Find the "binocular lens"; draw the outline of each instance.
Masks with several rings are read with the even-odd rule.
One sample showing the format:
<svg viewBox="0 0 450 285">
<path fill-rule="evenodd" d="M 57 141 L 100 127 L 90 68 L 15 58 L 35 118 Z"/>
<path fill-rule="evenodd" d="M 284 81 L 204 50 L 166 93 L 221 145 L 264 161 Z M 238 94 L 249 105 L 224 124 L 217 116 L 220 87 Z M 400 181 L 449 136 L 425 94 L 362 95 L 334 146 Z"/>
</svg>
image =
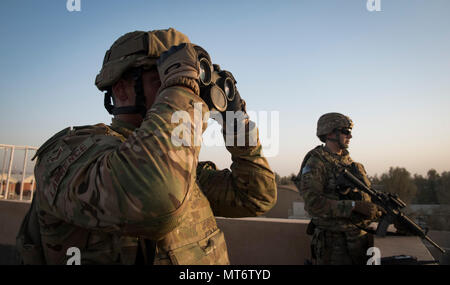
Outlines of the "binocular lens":
<svg viewBox="0 0 450 285">
<path fill-rule="evenodd" d="M 224 86 L 223 86 L 225 94 L 228 100 L 231 101 L 234 99 L 235 95 L 235 87 L 233 82 L 231 78 L 226 78 L 225 83 L 224 81 Z"/>
<path fill-rule="evenodd" d="M 226 111 L 229 102 L 232 103 L 235 98 L 237 93 L 233 76 L 229 72 L 221 70 L 219 65 L 215 64 L 214 65 L 210 62 L 209 57 L 205 57 L 201 52 L 198 54 L 200 71 L 199 69 L 200 93 L 201 97 L 207 104 L 210 109 L 214 109 L 220 112 Z"/>
<path fill-rule="evenodd" d="M 223 91 L 216 85 L 211 87 L 211 91 L 210 92 L 211 96 L 211 100 L 213 104 L 214 107 L 220 112 L 222 112 L 226 110 L 227 106 L 227 102 Z"/>
<path fill-rule="evenodd" d="M 199 62 L 200 64 L 200 75 L 199 73 L 200 80 L 203 85 L 209 85 L 211 82 L 211 73 L 212 75 L 211 65 L 207 59 L 205 58 L 201 58 Z"/>
</svg>

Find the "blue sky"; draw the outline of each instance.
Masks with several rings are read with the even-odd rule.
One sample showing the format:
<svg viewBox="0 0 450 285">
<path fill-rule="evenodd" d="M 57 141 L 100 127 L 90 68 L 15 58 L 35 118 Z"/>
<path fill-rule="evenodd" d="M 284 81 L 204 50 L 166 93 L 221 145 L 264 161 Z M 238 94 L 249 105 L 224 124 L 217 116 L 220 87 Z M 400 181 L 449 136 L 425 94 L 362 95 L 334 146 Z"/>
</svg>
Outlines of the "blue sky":
<svg viewBox="0 0 450 285">
<path fill-rule="evenodd" d="M 231 71 L 237 79 L 241 96 L 247 101 L 248 110 L 279 112 L 279 154 L 268 158 L 272 168 L 283 176 L 297 171 L 307 151 L 320 143 L 315 136 L 316 121 L 322 113 L 336 111 L 350 115 L 356 124 L 350 150 L 353 158 L 363 163 L 370 175 L 387 171 L 390 166 L 406 167 L 412 173 L 425 174 L 431 167 L 439 171 L 450 170 L 450 117 L 449 113 L 450 101 L 450 0 L 381 0 L 381 12 L 369 12 L 366 8 L 366 0 L 244 1 L 152 1 L 81 0 L 81 12 L 67 12 L 65 0 L 29 1 L 5 0 L 0 3 L 0 123 L 0 144 L 7 144 L 39 146 L 54 133 L 68 126 L 111 122 L 103 106 L 103 95 L 95 88 L 94 79 L 100 68 L 105 52 L 120 35 L 133 30 L 149 30 L 173 27 L 188 35 L 191 41 L 204 47 L 221 67 Z M 224 147 L 203 147 L 200 159 L 214 161 L 221 167 L 228 167 L 231 159 Z"/>
</svg>

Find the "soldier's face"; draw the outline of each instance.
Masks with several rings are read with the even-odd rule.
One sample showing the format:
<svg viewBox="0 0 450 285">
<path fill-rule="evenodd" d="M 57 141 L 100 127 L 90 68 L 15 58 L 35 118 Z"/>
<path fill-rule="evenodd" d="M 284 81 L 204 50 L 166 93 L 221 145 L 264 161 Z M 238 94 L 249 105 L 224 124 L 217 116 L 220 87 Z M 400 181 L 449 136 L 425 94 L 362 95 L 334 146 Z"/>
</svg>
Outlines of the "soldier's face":
<svg viewBox="0 0 450 285">
<path fill-rule="evenodd" d="M 158 90 L 159 89 L 161 85 L 161 81 L 160 80 L 159 75 L 156 69 L 152 69 L 152 70 L 145 71 L 142 76 L 143 82 L 144 94 L 146 98 L 146 108 L 149 109 L 153 104 L 155 100 Z"/>
<path fill-rule="evenodd" d="M 115 104 L 119 107 L 134 105 L 136 99 L 135 90 L 135 81 L 129 76 L 125 76 L 112 86 L 113 93 L 116 99 Z M 144 92 L 144 95 L 146 99 L 146 108 L 149 109 L 153 104 L 155 100 L 157 92 L 161 85 L 159 75 L 156 69 L 148 70 L 142 73 L 142 80 Z"/>
<path fill-rule="evenodd" d="M 339 135 L 339 140 L 342 146 L 344 146 L 344 148 L 348 148 L 350 143 L 350 139 L 352 138 L 351 132 L 344 132 L 346 133 L 340 132 Z"/>
</svg>

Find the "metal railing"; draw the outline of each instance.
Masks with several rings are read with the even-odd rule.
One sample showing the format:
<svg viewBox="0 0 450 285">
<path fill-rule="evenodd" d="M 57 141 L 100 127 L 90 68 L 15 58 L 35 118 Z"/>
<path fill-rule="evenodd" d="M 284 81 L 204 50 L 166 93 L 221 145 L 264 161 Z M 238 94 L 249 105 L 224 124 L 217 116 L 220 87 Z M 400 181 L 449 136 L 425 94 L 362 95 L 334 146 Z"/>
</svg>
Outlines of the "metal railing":
<svg viewBox="0 0 450 285">
<path fill-rule="evenodd" d="M 11 200 L 18 200 L 22 201 L 24 197 L 24 192 L 25 178 L 27 171 L 27 165 L 29 162 L 29 151 L 35 151 L 39 148 L 31 146 L 20 146 L 12 145 L 0 144 L 0 159 L 1 157 L 1 152 L 3 149 L 3 159 L 2 166 L 0 174 L 0 199 Z M 14 162 L 14 157 L 20 149 L 24 151 L 21 176 L 21 180 L 15 179 L 12 177 L 12 173 Z M 30 175 L 32 176 L 29 202 L 32 199 L 35 186 L 35 182 L 34 175 Z M 20 191 L 17 198 L 16 188 L 17 184 L 20 181 Z M 12 187 L 14 191 L 10 191 Z M 9 155 L 9 162 L 7 162 Z M 9 166 L 6 168 L 7 163 Z M 14 179 L 16 182 L 14 183 Z"/>
</svg>

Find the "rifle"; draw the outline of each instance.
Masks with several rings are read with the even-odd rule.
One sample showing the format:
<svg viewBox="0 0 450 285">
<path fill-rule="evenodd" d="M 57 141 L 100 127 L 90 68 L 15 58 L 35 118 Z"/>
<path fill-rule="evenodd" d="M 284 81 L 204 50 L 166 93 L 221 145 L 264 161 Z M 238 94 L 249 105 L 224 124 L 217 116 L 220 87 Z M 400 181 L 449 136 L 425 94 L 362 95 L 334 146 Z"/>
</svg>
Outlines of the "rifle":
<svg viewBox="0 0 450 285">
<path fill-rule="evenodd" d="M 445 254 L 445 250 L 442 248 L 431 239 L 424 230 L 401 211 L 407 205 L 395 194 L 381 192 L 370 188 L 364 183 L 352 174 L 349 170 L 344 168 L 342 172 L 342 176 L 355 187 L 371 196 L 371 201 L 385 211 L 382 215 L 376 231 L 376 235 L 384 237 L 386 235 L 388 226 L 393 223 L 399 224 L 412 234 L 427 240 L 432 245 Z"/>
</svg>

